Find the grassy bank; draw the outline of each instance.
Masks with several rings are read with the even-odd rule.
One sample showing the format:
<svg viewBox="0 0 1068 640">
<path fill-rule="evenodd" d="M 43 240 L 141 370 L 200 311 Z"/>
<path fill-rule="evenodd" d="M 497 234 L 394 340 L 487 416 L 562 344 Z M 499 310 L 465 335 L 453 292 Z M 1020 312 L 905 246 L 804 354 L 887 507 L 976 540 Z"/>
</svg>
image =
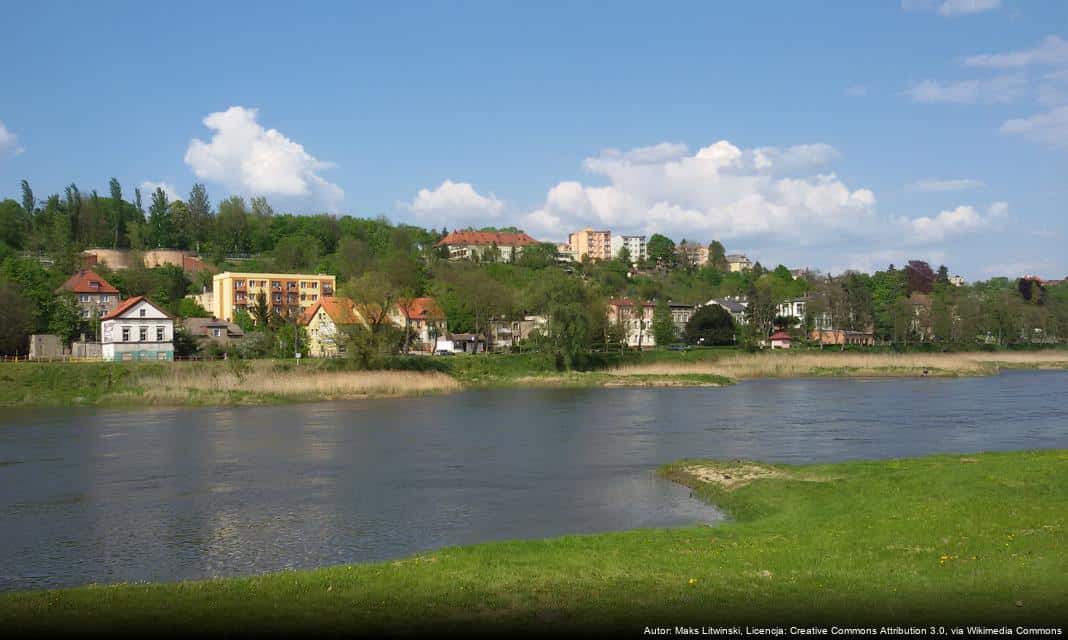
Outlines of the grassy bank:
<svg viewBox="0 0 1068 640">
<path fill-rule="evenodd" d="M 1064 621 L 1064 594 L 1068 592 L 1068 450 L 962 455 L 798 467 L 688 460 L 663 468 L 663 473 L 730 511 L 735 521 L 720 526 L 638 531 L 451 548 L 399 561 L 237 579 L 153 585 L 126 585 L 0 594 L 0 627 L 12 632 L 173 630 L 183 632 L 327 630 L 336 632 L 481 630 L 494 627 L 616 630 L 639 636 L 646 625 L 811 624 L 839 625 L 974 624 L 1043 626 Z"/>
<path fill-rule="evenodd" d="M 461 390 L 461 384 L 453 377 L 440 372 L 398 371 L 362 371 L 340 370 L 329 362 L 306 361 L 299 364 L 292 362 L 230 360 L 209 362 L 136 363 L 36 363 L 0 364 L 0 406 L 114 406 L 246 404 L 414 395 Z"/>
</svg>

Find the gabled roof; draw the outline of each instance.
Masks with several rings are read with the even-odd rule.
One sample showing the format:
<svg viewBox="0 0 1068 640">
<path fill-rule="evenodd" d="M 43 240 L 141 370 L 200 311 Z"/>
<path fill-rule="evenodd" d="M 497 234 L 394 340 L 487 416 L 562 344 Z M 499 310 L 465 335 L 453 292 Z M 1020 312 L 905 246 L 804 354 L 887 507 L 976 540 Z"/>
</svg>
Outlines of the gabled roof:
<svg viewBox="0 0 1068 640">
<path fill-rule="evenodd" d="M 344 325 L 364 324 L 365 322 L 356 311 L 356 305 L 351 299 L 342 297 L 323 297 L 305 310 L 298 319 L 298 324 L 308 325 L 321 308 L 328 315 L 335 324 Z"/>
<path fill-rule="evenodd" d="M 731 313 L 741 313 L 745 311 L 746 305 L 738 301 L 724 298 L 722 299 L 715 299 L 711 300 L 706 304 L 714 304 L 719 306 Z"/>
<path fill-rule="evenodd" d="M 408 300 L 402 300 L 398 301 L 397 306 L 401 314 L 406 314 L 409 319 L 414 320 L 444 320 L 444 314 L 433 297 L 419 297 Z"/>
<path fill-rule="evenodd" d="M 483 245 L 512 246 L 527 246 L 539 243 L 526 233 L 493 232 L 465 230 L 450 232 L 434 246 L 459 245 Z"/>
<path fill-rule="evenodd" d="M 118 290 L 92 270 L 80 270 L 69 278 L 57 291 L 66 291 L 76 293 L 98 293 L 119 294 Z"/>
<path fill-rule="evenodd" d="M 173 320 L 175 318 L 157 305 L 153 303 L 144 296 L 135 296 L 124 301 L 117 306 L 114 310 L 100 318 L 100 320 L 109 320 L 121 318 L 127 312 L 139 303 L 143 301 L 148 304 L 168 318 Z"/>
<path fill-rule="evenodd" d="M 782 340 L 789 341 L 793 340 L 791 335 L 784 331 L 777 331 L 770 336 L 768 340 Z"/>
</svg>

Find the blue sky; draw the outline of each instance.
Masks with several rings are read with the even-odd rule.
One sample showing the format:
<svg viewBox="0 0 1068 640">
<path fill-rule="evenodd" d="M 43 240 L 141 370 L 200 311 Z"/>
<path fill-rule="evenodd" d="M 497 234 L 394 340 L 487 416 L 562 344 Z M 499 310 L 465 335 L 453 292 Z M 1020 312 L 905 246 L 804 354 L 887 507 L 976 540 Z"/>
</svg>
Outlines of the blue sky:
<svg viewBox="0 0 1068 640">
<path fill-rule="evenodd" d="M 112 175 L 127 188 L 164 184 L 182 197 L 196 180 L 206 183 L 215 202 L 229 194 L 266 195 L 280 211 L 379 215 L 429 226 L 518 225 L 542 240 L 563 240 L 569 230 L 591 226 L 627 233 L 662 231 L 677 240 L 719 240 L 764 262 L 831 270 L 880 268 L 916 257 L 943 264 L 971 279 L 1031 272 L 1051 278 L 1068 275 L 1068 179 L 1068 3 L 1003 0 L 907 0 L 903 2 L 727 3 L 321 3 L 9 3 L 2 11 L 9 28 L 0 43 L 0 197 L 18 197 L 19 180 L 26 178 L 42 198 L 72 182 L 104 192 Z"/>
</svg>

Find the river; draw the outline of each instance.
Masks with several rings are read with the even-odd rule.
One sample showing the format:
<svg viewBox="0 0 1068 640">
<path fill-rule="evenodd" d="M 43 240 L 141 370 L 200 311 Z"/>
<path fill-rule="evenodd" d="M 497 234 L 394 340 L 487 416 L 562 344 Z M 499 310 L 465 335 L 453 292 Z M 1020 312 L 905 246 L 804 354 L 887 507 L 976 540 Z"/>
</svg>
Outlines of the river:
<svg viewBox="0 0 1068 640">
<path fill-rule="evenodd" d="M 746 458 L 794 463 L 1068 446 L 1068 371 L 1010 371 L 994 377 L 951 379 L 799 379 L 750 381 L 724 388 L 626 389 L 543 389 L 476 391 L 433 397 L 235 408 L 118 410 L 4 410 L 0 424 L 0 590 L 14 590 L 126 581 L 165 581 L 237 575 L 393 558 L 455 544 L 636 528 L 715 523 L 723 514 L 689 496 L 688 490 L 655 477 L 656 466 L 685 457 Z"/>
</svg>

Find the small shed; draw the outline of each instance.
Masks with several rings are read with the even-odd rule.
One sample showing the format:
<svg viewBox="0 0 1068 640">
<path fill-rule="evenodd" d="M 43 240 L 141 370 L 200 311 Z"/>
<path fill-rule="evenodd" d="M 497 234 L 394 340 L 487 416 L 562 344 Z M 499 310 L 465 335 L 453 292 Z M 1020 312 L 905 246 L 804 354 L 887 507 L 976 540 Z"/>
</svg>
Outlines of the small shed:
<svg viewBox="0 0 1068 640">
<path fill-rule="evenodd" d="M 787 349 L 791 348 L 792 338 L 787 332 L 781 330 L 772 334 L 769 338 L 769 344 L 772 349 Z"/>
</svg>

